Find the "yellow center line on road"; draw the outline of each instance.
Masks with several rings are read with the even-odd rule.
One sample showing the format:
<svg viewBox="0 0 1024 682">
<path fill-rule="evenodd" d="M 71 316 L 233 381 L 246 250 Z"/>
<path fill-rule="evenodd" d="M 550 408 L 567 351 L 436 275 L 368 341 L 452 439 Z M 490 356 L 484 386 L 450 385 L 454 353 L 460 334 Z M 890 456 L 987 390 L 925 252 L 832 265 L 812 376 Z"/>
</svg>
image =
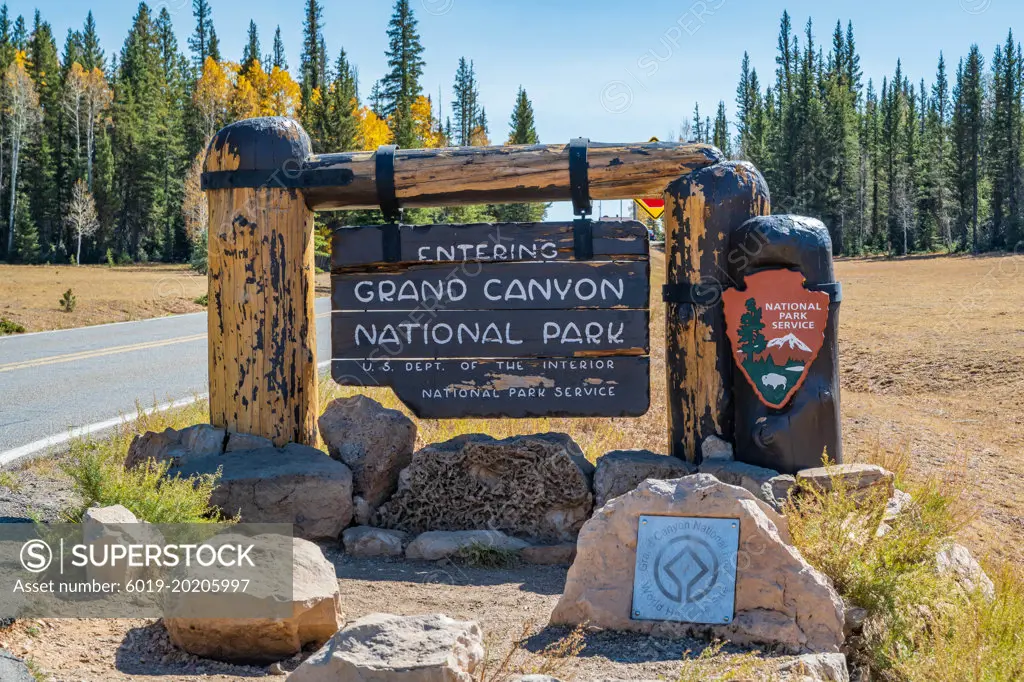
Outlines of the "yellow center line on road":
<svg viewBox="0 0 1024 682">
<path fill-rule="evenodd" d="M 39 358 L 31 360 L 0 365 L 0 373 L 4 372 L 69 362 L 154 348 L 200 340 L 206 338 L 206 333 L 157 341 L 119 346 L 54 356 Z"/>
<path fill-rule="evenodd" d="M 76 361 L 161 347 L 205 339 L 207 333 L 149 342 L 119 346 L 46 357 L 0 365 L 0 373 Z M 316 315 L 317 318 L 327 317 L 332 313 L 328 312 Z"/>
</svg>

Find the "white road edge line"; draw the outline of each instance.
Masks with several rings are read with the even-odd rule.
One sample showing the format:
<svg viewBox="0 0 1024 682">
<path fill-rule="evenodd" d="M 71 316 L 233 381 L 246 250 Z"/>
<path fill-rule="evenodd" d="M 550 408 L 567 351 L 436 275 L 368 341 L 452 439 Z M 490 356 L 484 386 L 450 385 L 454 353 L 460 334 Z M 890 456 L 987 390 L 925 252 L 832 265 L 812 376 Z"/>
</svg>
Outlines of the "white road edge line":
<svg viewBox="0 0 1024 682">
<path fill-rule="evenodd" d="M 125 415 L 80 427 L 74 427 L 64 434 L 47 437 L 4 452 L 0 452 L 0 468 L 4 468 L 45 450 L 68 442 L 72 440 L 110 429 L 135 419 L 137 417 Z M 208 398 L 208 393 L 188 397 L 143 410 L 144 414 L 148 415 L 190 405 L 196 402 Z M 329 360 L 318 363 L 318 369 L 322 369 L 332 362 Z"/>
</svg>

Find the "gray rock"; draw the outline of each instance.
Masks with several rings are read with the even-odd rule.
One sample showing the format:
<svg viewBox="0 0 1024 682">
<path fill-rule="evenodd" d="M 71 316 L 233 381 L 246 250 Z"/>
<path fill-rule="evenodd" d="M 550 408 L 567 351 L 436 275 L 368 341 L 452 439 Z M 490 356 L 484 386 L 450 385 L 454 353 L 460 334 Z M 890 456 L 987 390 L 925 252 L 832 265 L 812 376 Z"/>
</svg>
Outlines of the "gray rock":
<svg viewBox="0 0 1024 682">
<path fill-rule="evenodd" d="M 501 551 L 519 552 L 531 545 L 523 540 L 509 536 L 499 531 L 483 530 L 472 530 L 468 531 L 431 531 L 420 534 L 406 547 L 406 557 L 410 559 L 429 560 L 437 560 L 458 554 L 461 550 L 479 546 Z"/>
<path fill-rule="evenodd" d="M 4 682 L 35 682 L 36 678 L 32 674 L 23 660 L 16 657 L 11 653 L 3 649 L 0 649 L 0 679 Z"/>
<path fill-rule="evenodd" d="M 576 543 L 561 543 L 554 545 L 536 545 L 524 548 L 520 552 L 519 556 L 526 563 L 537 565 L 571 565 L 576 555 Z"/>
<path fill-rule="evenodd" d="M 239 512 L 244 523 L 293 523 L 298 536 L 309 540 L 335 539 L 352 520 L 352 476 L 348 468 L 319 450 L 290 443 L 283 448 L 268 448 L 251 451 L 239 451 L 193 459 L 169 472 L 187 476 L 215 473 L 219 467 L 222 471 L 220 480 L 210 502 L 231 517 Z"/>
<path fill-rule="evenodd" d="M 368 526 L 372 517 L 373 510 L 367 501 L 361 496 L 355 495 L 353 498 L 353 520 L 356 525 L 363 526 Z"/>
<path fill-rule="evenodd" d="M 847 605 L 844 610 L 844 632 L 847 637 L 860 633 L 867 618 L 868 614 L 866 609 L 859 607 Z"/>
<path fill-rule="evenodd" d="M 778 511 L 779 502 L 775 495 L 775 479 L 781 476 L 778 471 L 738 461 L 716 460 L 702 462 L 698 468 L 700 473 L 709 474 L 726 484 L 741 487 L 747 490 L 763 501 L 771 505 Z"/>
<path fill-rule="evenodd" d="M 849 674 L 845 655 L 841 653 L 820 653 L 816 654 L 806 654 L 784 662 L 776 670 L 783 675 L 783 680 L 799 680 L 799 682 L 850 682 Z"/>
<path fill-rule="evenodd" d="M 771 505 L 778 511 L 782 511 L 784 503 L 788 500 L 791 490 L 795 486 L 796 480 L 794 476 L 782 474 L 771 478 L 762 485 L 760 491 L 760 497 Z"/>
<path fill-rule="evenodd" d="M 883 521 L 890 524 L 896 521 L 908 506 L 914 501 L 910 494 L 895 488 L 893 495 L 887 502 L 885 511 Z"/>
<path fill-rule="evenodd" d="M 336 633 L 343 622 L 338 584 L 334 567 L 317 545 L 302 539 L 279 536 L 258 536 L 257 550 L 252 554 L 256 570 L 266 569 L 279 575 L 279 568 L 267 557 L 260 557 L 259 550 L 274 542 L 291 542 L 293 558 L 291 618 L 276 618 L 188 617 L 189 613 L 206 615 L 217 610 L 218 599 L 226 603 L 223 613 L 231 613 L 233 604 L 237 608 L 238 600 L 222 593 L 174 593 L 170 612 L 176 615 L 163 620 L 173 645 L 196 656 L 235 663 L 263 665 L 287 659 L 301 652 L 304 647 L 320 646 Z M 262 579 L 257 575 L 250 583 L 251 598 L 279 601 L 282 595 L 263 593 L 262 589 L 277 582 L 274 578 Z M 223 577 L 223 569 L 207 576 L 202 568 L 192 566 L 185 578 Z M 223 542 L 239 541 L 239 536 L 224 535 L 216 538 Z"/>
<path fill-rule="evenodd" d="M 399 472 L 411 462 L 418 428 L 409 418 L 399 411 L 385 408 L 377 402 L 365 396 L 358 396 L 333 400 L 318 420 L 320 434 L 327 446 L 331 456 L 347 465 L 352 470 L 355 493 L 363 498 L 374 509 L 387 500 L 397 487 Z"/>
<path fill-rule="evenodd" d="M 572 541 L 593 507 L 587 467 L 583 466 L 579 449 L 568 437 L 558 434 L 519 436 L 499 441 L 482 434 L 461 436 L 444 443 L 429 446 L 416 452 L 411 463 L 400 475 L 398 491 L 373 516 L 373 525 L 419 533 L 431 530 L 468 530 L 488 528 L 548 542 Z"/>
<path fill-rule="evenodd" d="M 201 424 L 178 430 L 168 428 L 161 433 L 149 432 L 135 436 L 129 447 L 125 462 L 125 468 L 133 468 L 148 460 L 152 460 L 158 463 L 170 462 L 172 466 L 180 465 L 192 458 L 222 453 L 225 445 L 226 431 L 207 424 Z"/>
<path fill-rule="evenodd" d="M 825 576 L 808 564 L 791 544 L 786 520 L 747 490 L 724 484 L 708 474 L 700 474 L 669 481 L 647 480 L 635 490 L 607 503 L 586 523 L 579 536 L 577 557 L 568 573 L 564 591 L 551 616 L 551 625 L 589 625 L 605 629 L 633 631 L 660 637 L 699 636 L 727 640 L 737 645 L 766 644 L 794 654 L 838 652 L 844 641 L 843 601 Z M 739 519 L 740 560 L 736 569 L 735 611 L 732 623 L 720 625 L 697 625 L 668 621 L 636 620 L 632 619 L 633 576 L 637 558 L 636 538 L 640 515 L 658 515 Z"/>
<path fill-rule="evenodd" d="M 950 576 L 964 589 L 970 592 L 978 590 L 989 600 L 994 599 L 995 595 L 995 587 L 993 582 L 973 556 L 969 549 L 960 544 L 952 543 L 936 555 L 937 568 L 941 574 Z"/>
<path fill-rule="evenodd" d="M 372 614 L 352 622 L 299 666 L 289 677 L 289 682 L 337 682 L 341 680 L 361 680 L 367 682 L 472 682 L 474 673 L 483 660 L 485 652 L 481 630 L 475 622 L 453 620 L 443 615 L 401 616 L 386 614 Z"/>
<path fill-rule="evenodd" d="M 894 475 L 880 466 L 867 464 L 850 463 L 802 470 L 796 474 L 797 482 L 804 486 L 809 486 L 823 492 L 830 492 L 838 481 L 849 494 L 857 496 L 867 495 L 876 490 L 884 493 L 887 499 L 894 495 Z"/>
<path fill-rule="evenodd" d="M 274 447 L 273 442 L 267 438 L 255 435 L 229 432 L 227 443 L 224 452 L 231 452 L 249 450 L 255 450 Z"/>
<path fill-rule="evenodd" d="M 618 450 L 607 453 L 598 459 L 594 479 L 595 507 L 600 508 L 610 500 L 634 489 L 643 481 L 649 479 L 669 480 L 692 474 L 695 470 L 691 464 L 675 457 L 662 455 L 646 450 Z"/>
<path fill-rule="evenodd" d="M 82 522 L 83 542 L 89 545 L 98 547 L 142 544 L 162 544 L 163 539 L 156 527 L 143 523 L 129 510 L 120 504 L 106 507 L 91 507 L 84 512 Z M 90 562 L 86 567 L 86 579 L 104 583 L 123 584 L 129 580 L 156 577 L 157 569 L 145 569 L 144 567 L 132 566 L 127 562 L 118 562 L 117 564 L 100 566 Z"/>
<path fill-rule="evenodd" d="M 403 552 L 403 545 L 408 535 L 401 531 L 383 529 L 366 526 L 359 526 L 346 529 L 342 534 L 345 551 L 352 556 L 361 557 L 388 556 L 401 556 Z"/>
<path fill-rule="evenodd" d="M 702 462 L 711 460 L 720 461 L 732 461 L 734 458 L 734 450 L 732 444 L 717 436 L 712 435 L 706 438 L 701 445 Z"/>
</svg>

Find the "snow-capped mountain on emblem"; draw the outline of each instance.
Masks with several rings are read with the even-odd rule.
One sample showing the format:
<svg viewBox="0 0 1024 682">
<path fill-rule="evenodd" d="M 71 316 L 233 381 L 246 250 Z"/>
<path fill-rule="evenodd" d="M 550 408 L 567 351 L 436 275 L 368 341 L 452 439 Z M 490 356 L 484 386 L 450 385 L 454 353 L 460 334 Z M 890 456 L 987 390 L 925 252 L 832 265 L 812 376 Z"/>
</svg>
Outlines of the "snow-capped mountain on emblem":
<svg viewBox="0 0 1024 682">
<path fill-rule="evenodd" d="M 794 334 L 790 333 L 785 336 L 772 339 L 767 344 L 768 348 L 780 348 L 787 347 L 792 350 L 793 349 L 800 350 L 808 353 L 812 352 L 811 348 L 804 343 Z"/>
<path fill-rule="evenodd" d="M 763 270 L 745 278 L 745 290 L 728 289 L 723 294 L 727 333 L 732 346 L 735 363 L 763 403 L 772 408 L 781 409 L 802 386 L 809 370 L 824 342 L 824 333 L 828 318 L 829 297 L 828 293 L 806 290 L 802 273 L 786 269 Z"/>
</svg>

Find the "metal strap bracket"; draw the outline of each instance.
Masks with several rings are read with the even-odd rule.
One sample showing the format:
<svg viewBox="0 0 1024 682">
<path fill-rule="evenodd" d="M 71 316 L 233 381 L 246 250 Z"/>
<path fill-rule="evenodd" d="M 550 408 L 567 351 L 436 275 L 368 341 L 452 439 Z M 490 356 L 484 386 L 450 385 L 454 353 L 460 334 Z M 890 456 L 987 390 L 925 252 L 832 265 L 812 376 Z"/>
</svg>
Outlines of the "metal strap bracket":
<svg viewBox="0 0 1024 682">
<path fill-rule="evenodd" d="M 574 213 L 577 217 L 573 222 L 574 256 L 577 260 L 591 260 L 593 256 L 593 226 L 589 217 L 593 209 L 592 203 L 589 192 L 589 170 L 587 154 L 589 138 L 573 138 L 569 144 L 569 174 L 571 195 Z"/>
<path fill-rule="evenodd" d="M 375 155 L 375 172 L 376 186 L 379 205 L 386 221 L 390 223 L 399 223 L 401 219 L 401 208 L 397 199 L 395 183 L 395 152 L 398 146 L 392 145 L 381 145 Z"/>
</svg>

